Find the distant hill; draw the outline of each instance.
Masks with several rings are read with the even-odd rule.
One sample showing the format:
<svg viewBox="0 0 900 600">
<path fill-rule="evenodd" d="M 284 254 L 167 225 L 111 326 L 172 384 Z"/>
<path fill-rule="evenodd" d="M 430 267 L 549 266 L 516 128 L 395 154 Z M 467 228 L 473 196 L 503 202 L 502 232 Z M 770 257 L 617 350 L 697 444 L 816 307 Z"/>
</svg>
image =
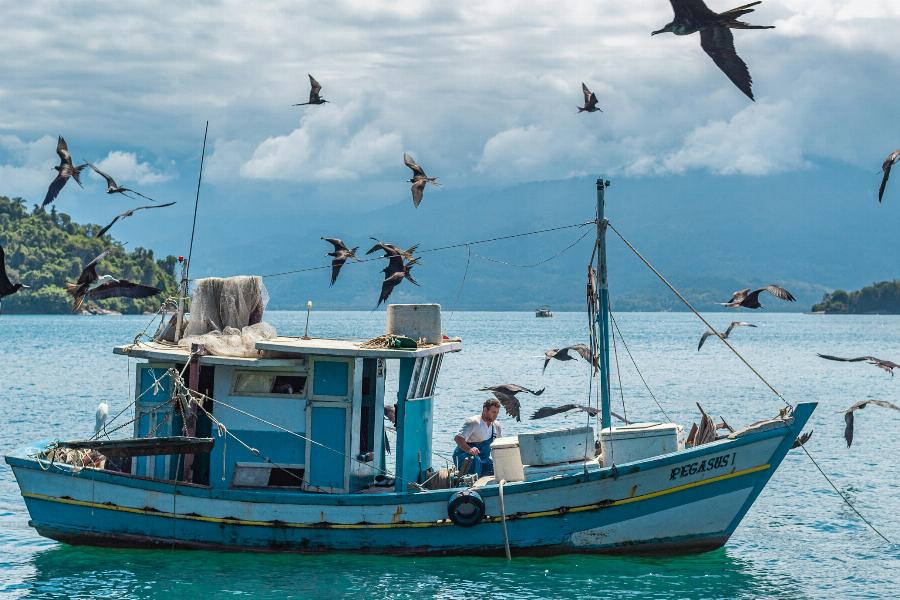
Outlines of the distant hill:
<svg viewBox="0 0 900 600">
<path fill-rule="evenodd" d="M 893 280 L 876 283 L 856 291 L 848 292 L 840 289 L 824 296 L 821 302 L 813 305 L 811 310 L 815 312 L 824 312 L 830 314 L 900 314 L 900 280 Z"/>
<path fill-rule="evenodd" d="M 0 244 L 5 249 L 8 274 L 13 281 L 19 281 L 31 287 L 3 299 L 3 313 L 71 313 L 71 298 L 65 291 L 65 281 L 76 281 L 84 265 L 109 247 L 113 250 L 101 264 L 100 274 L 109 273 L 116 277 L 161 288 L 164 295 L 145 299 L 126 299 L 118 298 L 96 301 L 101 307 L 125 313 L 140 313 L 146 310 L 155 311 L 163 298 L 176 294 L 177 284 L 172 274 L 177 258 L 169 256 L 162 260 L 155 260 L 151 250 L 138 247 L 130 253 L 118 242 L 106 235 L 102 240 L 92 236 L 101 227 L 96 225 L 80 225 L 73 222 L 68 214 L 56 212 L 55 207 L 48 212 L 37 206 L 29 213 L 23 200 L 0 197 Z"/>
</svg>

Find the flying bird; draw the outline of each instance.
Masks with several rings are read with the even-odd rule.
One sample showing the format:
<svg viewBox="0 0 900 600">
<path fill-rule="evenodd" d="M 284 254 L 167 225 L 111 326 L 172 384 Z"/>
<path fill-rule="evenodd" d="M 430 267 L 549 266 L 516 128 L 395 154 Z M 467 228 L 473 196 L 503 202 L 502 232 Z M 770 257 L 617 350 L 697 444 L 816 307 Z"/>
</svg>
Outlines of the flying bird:
<svg viewBox="0 0 900 600">
<path fill-rule="evenodd" d="M 2 301 L 4 297 L 17 293 L 21 289 L 27 289 L 30 287 L 19 282 L 13 284 L 7 274 L 4 248 L 0 245 L 0 312 L 2 312 Z"/>
<path fill-rule="evenodd" d="M 369 238 L 377 242 L 374 246 L 367 251 L 365 255 L 369 255 L 379 250 L 386 252 L 383 258 L 387 258 L 393 255 L 398 255 L 407 260 L 412 260 L 414 251 L 418 248 L 419 244 L 414 245 L 405 250 L 393 244 L 383 242 L 375 238 Z"/>
<path fill-rule="evenodd" d="M 707 7 L 703 0 L 670 0 L 674 13 L 674 19 L 660 30 L 653 31 L 651 35 L 669 32 L 681 36 L 699 32 L 703 49 L 734 84 L 753 101 L 752 80 L 747 66 L 736 52 L 731 29 L 771 29 L 775 26 L 754 26 L 736 19 L 755 10 L 751 7 L 761 4 L 760 0 L 720 13 L 716 13 Z"/>
<path fill-rule="evenodd" d="M 103 236 L 118 220 L 132 216 L 137 211 L 148 209 L 168 207 L 176 204 L 176 201 L 164 204 L 140 206 L 130 209 L 118 215 L 108 224 L 101 229 L 94 237 L 99 238 Z"/>
<path fill-rule="evenodd" d="M 95 415 L 95 425 L 94 436 L 97 436 L 105 427 L 108 419 L 109 409 L 107 402 L 101 402 L 98 406 Z"/>
<path fill-rule="evenodd" d="M 342 267 L 350 257 L 357 262 L 360 262 L 356 255 L 357 247 L 350 249 L 339 239 L 322 237 L 321 239 L 332 244 L 334 248 L 333 252 L 326 253 L 327 256 L 333 257 L 332 261 L 331 286 L 333 286 L 337 278 Z"/>
<path fill-rule="evenodd" d="M 584 96 L 584 102 L 585 106 L 581 107 L 578 107 L 578 113 L 585 112 L 604 112 L 599 108 L 597 106 L 598 100 L 596 95 L 582 82 L 582 89 Z"/>
<path fill-rule="evenodd" d="M 93 171 L 105 179 L 108 187 L 107 194 L 120 193 L 127 197 L 128 197 L 127 191 L 149 200 L 155 202 L 156 200 L 132 189 L 120 186 L 116 182 L 110 175 L 102 171 L 93 164 L 91 163 L 87 163 Z"/>
<path fill-rule="evenodd" d="M 801 447 L 807 443 L 812 436 L 814 430 L 809 430 L 811 431 L 803 433 L 796 438 L 791 447 L 791 449 L 795 449 Z"/>
<path fill-rule="evenodd" d="M 879 202 L 881 202 L 887 185 L 891 170 L 893 165 L 900 161 L 900 150 L 895 150 L 886 158 L 882 166 L 883 173 L 884 173 L 882 182 L 879 191 Z"/>
<path fill-rule="evenodd" d="M 887 360 L 881 359 L 871 356 L 864 356 L 852 358 L 844 358 L 831 355 L 827 355 L 817 353 L 818 357 L 828 360 L 844 362 L 862 362 L 864 361 L 886 371 L 893 376 L 893 369 L 900 368 L 900 364 Z"/>
<path fill-rule="evenodd" d="M 517 421 L 521 421 L 521 405 L 516 395 L 522 392 L 526 392 L 533 395 L 538 396 L 543 393 L 545 388 L 536 391 L 516 384 L 502 384 L 494 386 L 487 386 L 479 389 L 479 391 L 490 391 L 499 400 L 509 416 L 514 417 Z"/>
<path fill-rule="evenodd" d="M 376 308 L 388 299 L 394 288 L 398 285 L 405 279 L 416 285 L 419 285 L 411 275 L 411 268 L 419 262 L 417 258 L 404 263 L 403 258 L 397 254 L 390 257 L 389 265 L 383 270 L 385 277 L 383 281 L 380 296 Z"/>
<path fill-rule="evenodd" d="M 900 411 L 900 407 L 887 401 L 879 400 L 868 400 L 858 402 L 849 407 L 844 413 L 845 425 L 844 437 L 848 448 L 851 447 L 854 435 L 854 411 L 864 409 L 868 404 L 872 404 L 886 408 Z"/>
<path fill-rule="evenodd" d="M 727 302 L 718 304 L 731 308 L 736 308 L 741 307 L 753 309 L 761 308 L 762 306 L 759 302 L 759 295 L 763 292 L 768 292 L 777 298 L 787 301 L 793 302 L 796 300 L 788 290 L 774 284 L 752 291 L 748 288 L 734 292 L 730 300 Z"/>
<path fill-rule="evenodd" d="M 751 323 L 734 321 L 730 323 L 730 324 L 724 333 L 707 331 L 702 334 L 697 348 L 698 352 L 701 349 L 707 338 L 713 335 L 717 335 L 722 339 L 727 339 L 734 328 L 740 326 L 744 326 L 756 328 L 757 326 Z"/>
<path fill-rule="evenodd" d="M 320 105 L 329 102 L 320 96 L 320 94 L 322 87 L 311 74 L 308 74 L 311 87 L 309 97 L 309 101 L 304 103 L 295 104 L 292 106 L 315 105 Z"/>
<path fill-rule="evenodd" d="M 600 410 L 594 407 L 576 404 L 566 404 L 555 407 L 542 407 L 533 413 L 530 418 L 533 420 L 545 418 L 558 414 L 576 410 L 585 412 L 591 416 L 596 416 L 600 414 Z M 616 413 L 611 411 L 610 413 L 612 416 L 626 424 L 632 423 Z"/>
<path fill-rule="evenodd" d="M 413 177 L 407 181 L 412 183 L 411 190 L 414 207 L 418 207 L 422 200 L 425 186 L 429 183 L 435 186 L 440 186 L 436 177 L 429 177 L 408 153 L 404 153 L 404 162 L 413 172 Z"/>
<path fill-rule="evenodd" d="M 138 284 L 125 280 L 118 280 L 109 275 L 98 276 L 96 269 L 97 265 L 112 251 L 108 249 L 96 257 L 84 267 L 76 283 L 67 282 L 66 287 L 68 294 L 73 297 L 73 312 L 77 312 L 83 305 L 85 298 L 89 296 L 94 299 L 101 299 L 115 297 L 144 298 L 159 294 L 161 290 L 155 287 Z"/>
<path fill-rule="evenodd" d="M 545 360 L 542 372 L 546 371 L 546 368 L 551 360 L 568 361 L 576 358 L 568 353 L 573 350 L 585 360 L 593 365 L 595 369 L 599 368 L 597 357 L 593 355 L 587 345 L 583 344 L 577 344 L 557 349 L 551 349 L 544 352 Z"/>
<path fill-rule="evenodd" d="M 88 165 L 86 163 L 74 167 L 71 155 L 68 149 L 67 144 L 63 137 L 59 136 L 56 152 L 60 158 L 60 164 L 52 168 L 59 173 L 51 183 L 42 204 L 43 207 L 54 201 L 69 179 L 73 178 L 80 187 L 83 187 L 80 181 L 80 173 Z"/>
</svg>

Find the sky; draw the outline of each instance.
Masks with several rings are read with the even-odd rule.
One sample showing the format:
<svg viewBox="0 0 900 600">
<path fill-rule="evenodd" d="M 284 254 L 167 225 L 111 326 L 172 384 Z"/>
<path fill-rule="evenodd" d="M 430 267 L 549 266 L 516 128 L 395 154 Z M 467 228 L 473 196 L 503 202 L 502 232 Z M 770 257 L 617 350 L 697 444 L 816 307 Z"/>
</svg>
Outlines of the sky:
<svg viewBox="0 0 900 600">
<path fill-rule="evenodd" d="M 205 122 L 210 121 L 204 177 L 204 202 L 236 218 L 253 209 L 301 218 L 305 211 L 373 208 L 410 201 L 402 155 L 406 150 L 447 189 L 481 189 L 601 173 L 638 178 L 691 173 L 766 176 L 828 163 L 870 169 L 876 177 L 884 157 L 898 145 L 895 100 L 900 88 L 895 40 L 900 23 L 900 3 L 868 0 L 765 0 L 746 21 L 777 27 L 772 30 L 735 32 L 735 45 L 754 77 L 755 104 L 742 95 L 701 51 L 698 36 L 649 35 L 673 17 L 666 0 L 543 0 L 267 2 L 70 2 L 37 0 L 0 3 L 4 31 L 0 44 L 0 194 L 40 202 L 54 173 L 56 135 L 64 135 L 76 161 L 93 161 L 123 184 L 158 198 L 179 201 L 172 215 L 190 217 Z M 102 220 L 112 210 L 99 178 L 90 174 L 82 191 L 69 184 L 56 203 L 79 220 Z M 576 115 L 582 80 L 597 93 L 603 113 Z M 296 107 L 308 94 L 307 72 L 321 81 L 328 105 Z M 146 212 L 144 222 L 158 229 L 167 217 Z M 711 9 L 723 11 L 740 2 L 709 0 Z M 440 192 L 428 191 L 425 202 L 438 202 Z"/>
</svg>

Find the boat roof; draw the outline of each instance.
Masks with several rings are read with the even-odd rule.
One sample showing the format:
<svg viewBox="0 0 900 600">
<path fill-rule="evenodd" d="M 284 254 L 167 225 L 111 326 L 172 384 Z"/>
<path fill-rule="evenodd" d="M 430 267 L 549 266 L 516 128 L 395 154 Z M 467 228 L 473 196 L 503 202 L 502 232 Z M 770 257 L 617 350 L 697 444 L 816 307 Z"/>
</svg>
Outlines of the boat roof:
<svg viewBox="0 0 900 600">
<path fill-rule="evenodd" d="M 264 351 L 266 355 L 256 358 L 231 357 L 207 355 L 200 359 L 201 364 L 223 364 L 249 366 L 297 366 L 301 364 L 305 355 L 327 355 L 360 358 L 383 358 L 387 359 L 418 358 L 462 350 L 461 341 L 445 341 L 439 344 L 422 345 L 416 349 L 363 348 L 364 340 L 344 340 L 334 339 L 290 337 L 279 336 L 274 338 L 259 341 L 254 345 L 258 351 Z M 113 353 L 130 357 L 169 362 L 185 362 L 190 354 L 189 349 L 168 343 L 148 342 L 113 347 Z"/>
</svg>

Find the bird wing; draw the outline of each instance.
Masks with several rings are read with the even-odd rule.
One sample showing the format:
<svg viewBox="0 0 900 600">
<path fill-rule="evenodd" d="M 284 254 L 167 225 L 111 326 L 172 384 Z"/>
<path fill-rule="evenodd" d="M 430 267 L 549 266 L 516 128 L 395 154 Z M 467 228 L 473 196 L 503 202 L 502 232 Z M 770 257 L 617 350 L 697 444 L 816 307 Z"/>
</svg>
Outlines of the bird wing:
<svg viewBox="0 0 900 600">
<path fill-rule="evenodd" d="M 311 101 L 314 97 L 318 97 L 320 91 L 321 91 L 322 87 L 312 75 L 308 74 L 310 82 L 311 90 L 310 94 L 312 95 L 310 97 Z"/>
<path fill-rule="evenodd" d="M 383 281 L 380 296 L 376 307 L 387 300 L 391 294 L 393 289 L 402 281 L 403 277 L 402 271 L 388 275 Z"/>
<path fill-rule="evenodd" d="M 340 239 L 334 238 L 330 238 L 322 237 L 321 239 L 327 242 L 333 244 L 335 252 L 342 250 L 348 251 L 349 250 L 345 244 Z"/>
<path fill-rule="evenodd" d="M 816 354 L 821 358 L 834 361 L 849 362 L 860 362 L 870 360 L 874 357 L 866 356 L 851 358 L 847 358 L 839 357 L 831 355 L 826 355 L 818 353 Z"/>
<path fill-rule="evenodd" d="M 413 171 L 415 175 L 423 177 L 427 177 L 424 171 L 415 161 L 408 153 L 404 153 L 404 164 L 408 167 Z"/>
<path fill-rule="evenodd" d="M 130 188 L 120 188 L 124 191 L 130 192 L 151 201 L 156 202 L 156 199 L 145 195 Z M 159 206 L 168 206 L 176 203 L 174 202 L 163 205 Z"/>
<path fill-rule="evenodd" d="M 722 26 L 706 28 L 700 32 L 701 40 L 701 46 L 714 62 L 739 89 L 753 101 L 752 84 L 752 79 L 745 63 L 737 54 L 734 47 L 733 36 L 729 28 Z"/>
<path fill-rule="evenodd" d="M 134 283 L 127 280 L 113 280 L 102 284 L 87 293 L 94 299 L 99 299 L 115 297 L 142 298 L 150 297 L 161 293 L 161 289 L 151 286 Z"/>
<path fill-rule="evenodd" d="M 789 291 L 782 287 L 772 284 L 754 292 L 754 293 L 758 293 L 762 291 L 767 291 L 776 297 L 783 300 L 788 301 L 794 302 L 796 299 Z"/>
<path fill-rule="evenodd" d="M 747 322 L 742 322 L 734 321 L 736 322 L 731 322 L 727 329 L 726 328 L 725 337 L 728 337 L 733 329 L 740 326 L 752 327 L 756 328 L 757 326 L 751 323 Z"/>
<path fill-rule="evenodd" d="M 96 272 L 96 266 L 109 254 L 111 250 L 107 249 L 87 264 L 83 269 L 77 281 L 77 284 L 82 285 L 86 285 L 98 280 L 99 278 Z"/>
<path fill-rule="evenodd" d="M 845 423 L 844 438 L 846 442 L 848 449 L 852 445 L 854 430 L 854 413 L 852 409 L 845 412 L 844 417 Z"/>
<path fill-rule="evenodd" d="M 885 162 L 883 166 L 884 175 L 879 189 L 879 202 L 881 202 L 888 182 L 893 163 L 891 162 L 890 157 Z"/>
<path fill-rule="evenodd" d="M 102 171 L 94 165 L 90 163 L 87 163 L 90 168 L 95 172 L 106 180 L 108 187 L 113 188 L 117 188 L 119 187 L 113 178 L 108 174 Z"/>
<path fill-rule="evenodd" d="M 750 288 L 746 288 L 741 290 L 735 291 L 732 296 L 728 303 L 739 303 L 746 299 L 750 292 Z"/>
<path fill-rule="evenodd" d="M 4 250 L 2 246 L 0 246 L 0 290 L 4 290 L 12 288 L 12 283 L 8 277 L 6 269 L 5 254 Z"/>
<path fill-rule="evenodd" d="M 521 421 L 521 405 L 516 396 L 503 394 L 494 391 L 494 396 L 498 399 L 508 415 L 516 419 L 516 421 Z"/>
<path fill-rule="evenodd" d="M 103 236 L 123 215 L 117 215 L 112 221 L 101 229 L 94 237 L 99 238 Z"/>
<path fill-rule="evenodd" d="M 371 254 L 379 250 L 381 250 L 387 253 L 390 253 L 383 242 L 376 240 L 376 244 L 366 252 L 367 255 Z M 369 239 L 375 239 L 374 237 Z"/>
<path fill-rule="evenodd" d="M 699 18 L 715 16 L 715 12 L 708 8 L 702 0 L 670 0 L 675 16 L 675 20 L 688 20 L 693 21 Z"/>
<path fill-rule="evenodd" d="M 714 333 L 709 331 L 705 331 L 702 335 L 698 344 L 697 350 L 699 351 L 705 343 L 706 339 L 713 335 L 714 335 Z"/>
<path fill-rule="evenodd" d="M 584 102 L 586 107 L 588 107 L 591 101 L 592 96 L 596 98 L 588 87 L 582 81 L 582 89 L 584 97 Z"/>
<path fill-rule="evenodd" d="M 887 408 L 900 411 L 900 407 L 894 404 L 887 401 L 879 400 L 870 400 L 867 402 L 885 408 Z"/>
<path fill-rule="evenodd" d="M 58 175 L 51 183 L 43 201 L 42 206 L 45 206 L 54 201 L 68 180 L 68 177 L 58 173 Z"/>
<path fill-rule="evenodd" d="M 479 389 L 479 391 L 489 391 L 512 395 L 522 392 L 526 392 L 533 395 L 539 396 L 544 392 L 545 388 L 536 391 L 517 384 L 500 384 L 502 385 L 484 387 Z"/>
<path fill-rule="evenodd" d="M 585 361 L 591 363 L 593 358 L 591 351 L 586 344 L 576 344 L 575 345 L 569 346 L 560 350 L 573 350 L 577 352 Z"/>
<path fill-rule="evenodd" d="M 333 286 L 338 276 L 342 266 L 346 263 L 346 258 L 334 258 L 332 261 L 331 281 L 330 285 Z"/>
<path fill-rule="evenodd" d="M 131 216 L 136 212 L 141 210 L 159 208 L 167 207 L 176 204 L 176 202 L 167 203 L 158 205 L 148 205 L 136 207 L 125 211 L 116 216 L 112 221 L 98 232 L 95 237 L 98 238 L 105 234 L 117 221 Z"/>
<path fill-rule="evenodd" d="M 58 142 L 56 152 L 60 158 L 62 164 L 72 164 L 72 158 L 67 146 L 66 142 L 62 136 L 58 136 Z"/>
<path fill-rule="evenodd" d="M 423 199 L 424 189 L 427 183 L 427 180 L 423 178 L 418 178 L 412 183 L 411 188 L 412 198 L 415 209 L 416 207 L 417 209 Z"/>
</svg>

